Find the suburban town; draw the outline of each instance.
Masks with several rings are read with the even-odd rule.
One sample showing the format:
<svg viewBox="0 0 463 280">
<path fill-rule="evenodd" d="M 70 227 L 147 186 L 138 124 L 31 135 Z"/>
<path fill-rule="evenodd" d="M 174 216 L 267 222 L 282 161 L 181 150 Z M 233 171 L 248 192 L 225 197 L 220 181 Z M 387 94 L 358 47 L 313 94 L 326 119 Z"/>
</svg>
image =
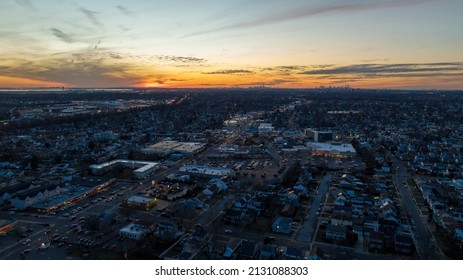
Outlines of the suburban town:
<svg viewBox="0 0 463 280">
<path fill-rule="evenodd" d="M 35 91 L 0 91 L 0 260 L 120 259 L 203 260 L 414 260 L 463 259 L 463 94 L 458 91 L 371 90 L 327 87 L 311 89 L 277 89 L 260 86 L 247 89 L 123 89 L 101 90 L 59 88 Z"/>
</svg>

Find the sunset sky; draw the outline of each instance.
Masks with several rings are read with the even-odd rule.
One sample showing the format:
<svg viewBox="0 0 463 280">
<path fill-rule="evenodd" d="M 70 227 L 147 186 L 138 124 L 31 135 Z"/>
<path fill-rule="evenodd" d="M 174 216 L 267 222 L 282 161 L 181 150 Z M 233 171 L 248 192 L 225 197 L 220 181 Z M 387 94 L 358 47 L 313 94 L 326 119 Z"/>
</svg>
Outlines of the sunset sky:
<svg viewBox="0 0 463 280">
<path fill-rule="evenodd" d="M 210 0 L 75 0 L 0 0 L 0 87 L 167 87 L 246 87 L 265 84 L 274 87 L 295 87 L 342 86 L 373 88 L 426 88 L 463 89 L 463 0 L 455 0 L 232 0 L 228 1 Z"/>
</svg>

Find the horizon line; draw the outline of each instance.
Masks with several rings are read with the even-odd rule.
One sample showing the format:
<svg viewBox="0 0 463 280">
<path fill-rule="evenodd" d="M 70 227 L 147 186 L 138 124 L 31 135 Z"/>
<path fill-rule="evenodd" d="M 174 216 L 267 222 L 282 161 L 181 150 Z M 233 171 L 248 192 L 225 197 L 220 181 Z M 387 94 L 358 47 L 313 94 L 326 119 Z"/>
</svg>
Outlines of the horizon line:
<svg viewBox="0 0 463 280">
<path fill-rule="evenodd" d="M 0 87 L 0 91 L 23 91 L 46 90 L 66 91 L 67 90 L 136 90 L 205 90 L 213 90 L 222 89 L 238 90 L 236 89 L 247 90 L 257 89 L 264 90 L 309 90 L 332 89 L 355 90 L 389 90 L 412 91 L 463 91 L 463 88 L 459 89 L 431 88 L 433 89 L 427 88 L 371 88 L 343 86 L 330 86 L 308 87 L 280 87 L 262 86 L 240 87 L 236 86 L 218 87 L 174 87 L 170 88 L 166 87 L 65 87 L 61 86 L 59 87 Z"/>
</svg>

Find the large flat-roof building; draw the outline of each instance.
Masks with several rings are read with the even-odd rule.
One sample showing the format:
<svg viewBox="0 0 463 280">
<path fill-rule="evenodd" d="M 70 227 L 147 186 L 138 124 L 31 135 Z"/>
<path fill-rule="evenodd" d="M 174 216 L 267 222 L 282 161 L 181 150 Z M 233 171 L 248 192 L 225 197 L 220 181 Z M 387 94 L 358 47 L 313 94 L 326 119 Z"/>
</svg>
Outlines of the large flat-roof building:
<svg viewBox="0 0 463 280">
<path fill-rule="evenodd" d="M 101 175 L 115 168 L 123 167 L 135 169 L 133 171 L 134 176 L 139 179 L 146 177 L 159 168 L 159 163 L 157 162 L 142 161 L 126 160 L 114 160 L 100 164 L 92 165 L 89 167 L 94 175 Z"/>
<path fill-rule="evenodd" d="M 321 131 L 313 129 L 306 129 L 305 132 L 306 136 L 310 138 L 312 140 L 316 142 L 325 142 L 332 141 L 333 139 L 333 132 L 331 131 Z"/>
<path fill-rule="evenodd" d="M 193 165 L 186 165 L 179 168 L 179 173 L 185 174 L 194 177 L 218 178 L 220 178 L 228 176 L 232 171 L 232 170 L 228 168 L 216 167 L 209 166 Z"/>
<path fill-rule="evenodd" d="M 335 143 L 337 142 L 330 143 L 312 142 L 308 142 L 307 147 L 311 149 L 313 154 L 316 155 L 322 155 L 338 157 L 352 157 L 356 155 L 356 153 L 355 149 L 351 144 L 347 143 Z"/>
<path fill-rule="evenodd" d="M 181 142 L 170 140 L 165 140 L 145 148 L 141 150 L 141 153 L 149 155 L 155 155 L 163 157 L 167 156 L 174 153 L 181 154 L 188 156 L 194 155 L 199 153 L 205 149 L 206 145 L 205 143 L 197 142 Z"/>
<path fill-rule="evenodd" d="M 124 202 L 124 206 L 131 208 L 133 208 L 147 211 L 155 206 L 156 206 L 156 198 L 149 197 L 142 195 L 134 195 L 130 197 Z"/>
</svg>

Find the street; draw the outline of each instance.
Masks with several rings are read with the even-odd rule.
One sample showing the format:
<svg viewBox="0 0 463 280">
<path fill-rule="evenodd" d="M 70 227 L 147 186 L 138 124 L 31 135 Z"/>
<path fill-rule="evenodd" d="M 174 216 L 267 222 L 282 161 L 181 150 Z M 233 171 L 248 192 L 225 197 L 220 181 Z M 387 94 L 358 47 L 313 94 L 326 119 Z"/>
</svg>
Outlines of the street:
<svg viewBox="0 0 463 280">
<path fill-rule="evenodd" d="M 324 200 L 328 191 L 332 175 L 328 171 L 322 179 L 319 184 L 318 191 L 314 197 L 307 212 L 307 218 L 304 222 L 301 229 L 298 233 L 296 239 L 297 241 L 309 243 L 313 239 L 316 232 L 316 226 L 318 222 L 318 213 L 317 215 L 318 210 L 321 206 L 322 200 Z"/>
<path fill-rule="evenodd" d="M 414 239 L 415 241 L 418 253 L 422 259 L 444 259 L 445 257 L 440 250 L 434 238 L 430 232 L 428 227 L 423 220 L 417 206 L 414 202 L 412 195 L 405 181 L 409 176 L 406 165 L 396 159 L 395 162 L 398 166 L 397 173 L 395 177 L 395 183 L 400 196 L 401 202 L 404 206 L 409 214 L 415 227 Z"/>
</svg>

